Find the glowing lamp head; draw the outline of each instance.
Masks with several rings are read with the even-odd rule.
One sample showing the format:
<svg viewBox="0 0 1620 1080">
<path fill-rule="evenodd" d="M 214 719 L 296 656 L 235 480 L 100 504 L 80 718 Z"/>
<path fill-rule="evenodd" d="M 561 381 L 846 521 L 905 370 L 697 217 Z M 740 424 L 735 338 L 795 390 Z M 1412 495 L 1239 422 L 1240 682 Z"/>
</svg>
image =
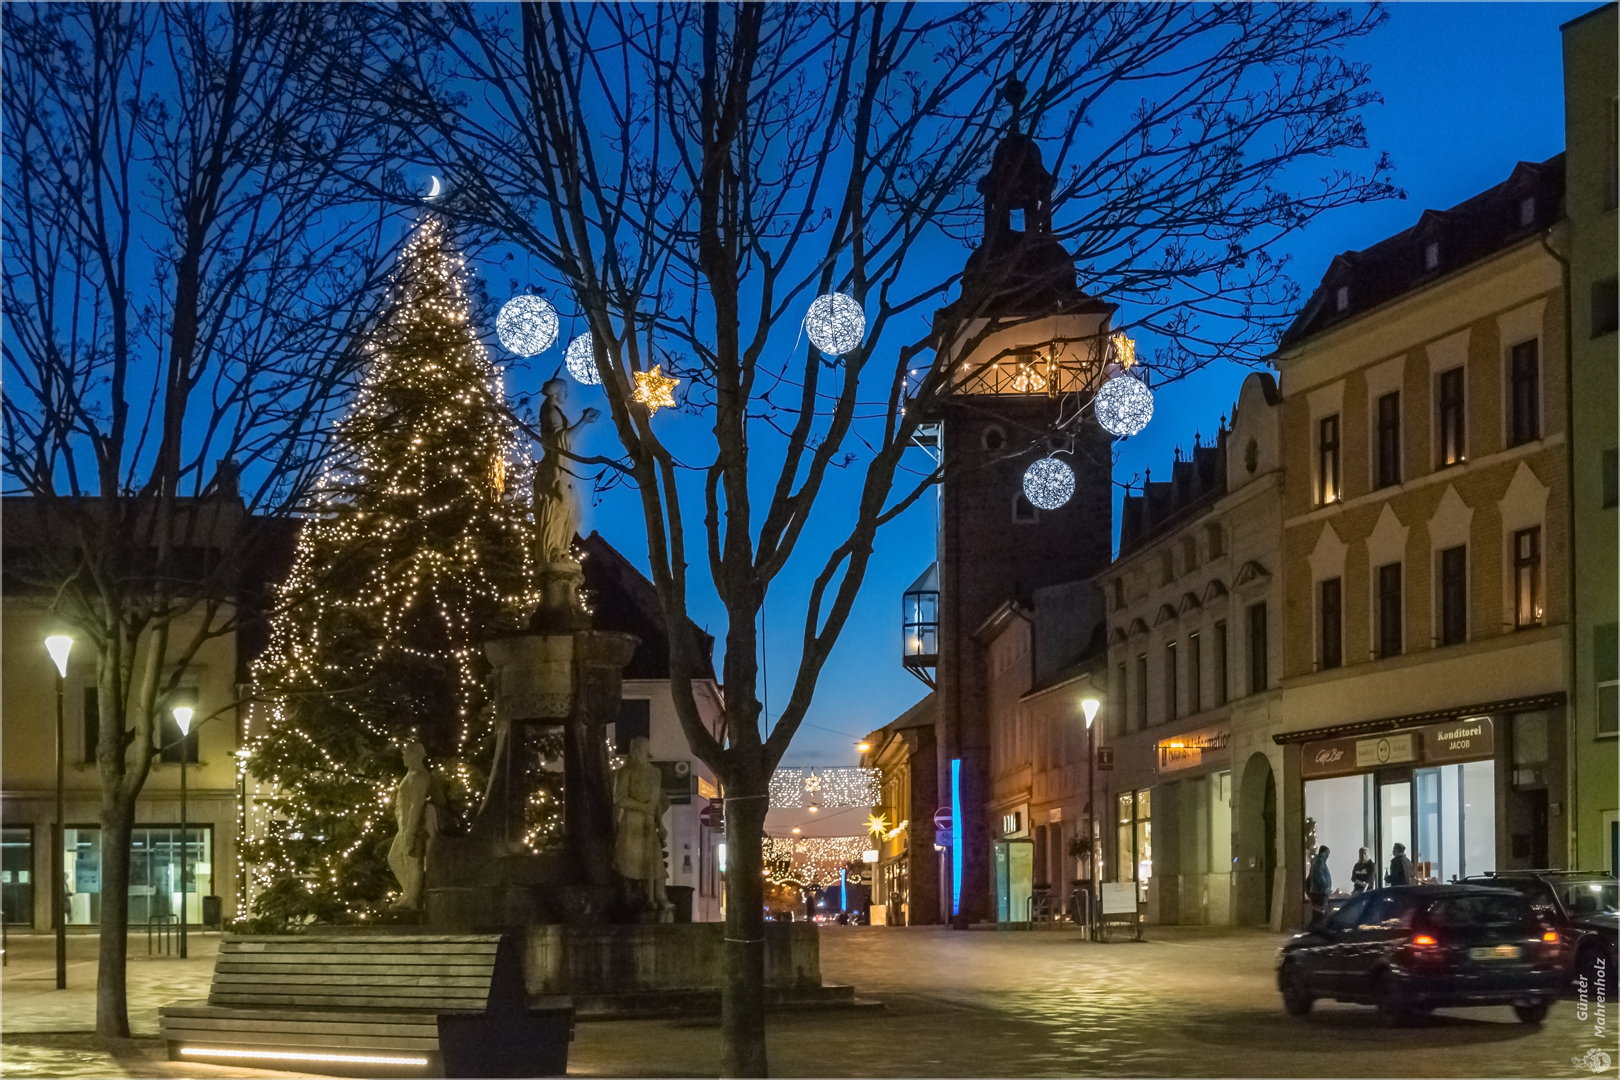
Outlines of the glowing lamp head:
<svg viewBox="0 0 1620 1080">
<path fill-rule="evenodd" d="M 863 851 L 862 860 L 864 864 L 876 864 L 879 860 L 879 852 L 875 849 L 867 849 Z"/>
<path fill-rule="evenodd" d="M 863 741 L 857 744 L 857 750 L 862 753 L 865 753 L 870 751 L 872 747 L 870 742 Z"/>
<path fill-rule="evenodd" d="M 187 705 L 178 705 L 172 708 L 172 714 L 183 736 L 188 735 L 190 724 L 194 714 L 194 709 Z"/>
<path fill-rule="evenodd" d="M 1086 728 L 1090 728 L 1100 708 L 1100 702 L 1097 698 L 1089 697 L 1082 700 L 1081 707 L 1085 717 Z"/>
<path fill-rule="evenodd" d="M 65 678 L 67 670 L 68 657 L 74 640 L 67 635 L 52 635 L 45 639 L 46 647 L 61 676 Z"/>
</svg>

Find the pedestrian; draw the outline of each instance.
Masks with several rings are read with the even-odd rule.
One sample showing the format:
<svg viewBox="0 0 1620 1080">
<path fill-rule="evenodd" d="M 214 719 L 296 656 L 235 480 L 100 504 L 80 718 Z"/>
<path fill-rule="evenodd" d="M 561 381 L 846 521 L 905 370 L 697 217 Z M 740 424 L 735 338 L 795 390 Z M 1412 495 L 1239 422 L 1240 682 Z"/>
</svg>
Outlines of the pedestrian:
<svg viewBox="0 0 1620 1080">
<path fill-rule="evenodd" d="M 1412 863 L 1405 853 L 1406 849 L 1404 843 L 1394 843 L 1393 852 L 1386 878 L 1386 884 L 1390 886 L 1401 886 L 1413 884 L 1414 880 L 1414 873 Z"/>
<path fill-rule="evenodd" d="M 1358 857 L 1352 871 L 1352 895 L 1367 891 L 1372 888 L 1374 878 L 1376 874 L 1376 864 L 1370 857 L 1367 848 L 1362 847 L 1358 849 Z"/>
<path fill-rule="evenodd" d="M 1311 905 L 1313 922 L 1321 921 L 1325 913 L 1328 895 L 1332 887 L 1331 874 L 1328 867 L 1329 848 L 1325 845 L 1320 847 L 1311 861 L 1307 881 L 1307 891 Z"/>
</svg>

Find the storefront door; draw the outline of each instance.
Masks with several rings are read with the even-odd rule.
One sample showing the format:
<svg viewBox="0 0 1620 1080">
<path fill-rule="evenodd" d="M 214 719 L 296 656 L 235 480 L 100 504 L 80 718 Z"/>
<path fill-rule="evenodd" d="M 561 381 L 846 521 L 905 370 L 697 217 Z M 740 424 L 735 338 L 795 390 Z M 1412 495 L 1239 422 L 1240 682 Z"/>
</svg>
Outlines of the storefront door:
<svg viewBox="0 0 1620 1080">
<path fill-rule="evenodd" d="M 1377 851 L 1375 858 L 1379 865 L 1380 884 L 1383 884 L 1397 843 L 1402 844 L 1408 857 L 1413 859 L 1412 818 L 1412 772 L 1403 769 L 1391 778 L 1380 773 L 1377 784 L 1378 801 L 1377 836 Z"/>
</svg>

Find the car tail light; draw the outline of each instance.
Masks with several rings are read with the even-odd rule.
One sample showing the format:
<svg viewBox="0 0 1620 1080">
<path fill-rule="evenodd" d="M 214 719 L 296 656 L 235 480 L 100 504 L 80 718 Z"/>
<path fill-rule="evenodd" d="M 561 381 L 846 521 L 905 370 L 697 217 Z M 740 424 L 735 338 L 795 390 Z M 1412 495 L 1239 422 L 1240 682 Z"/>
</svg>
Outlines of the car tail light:
<svg viewBox="0 0 1620 1080">
<path fill-rule="evenodd" d="M 1412 945 L 1418 947 L 1434 947 L 1438 945 L 1437 940 L 1432 936 L 1428 934 L 1418 934 L 1412 940 Z"/>
<path fill-rule="evenodd" d="M 1554 930 L 1548 930 L 1543 933 L 1541 940 L 1545 943 L 1556 945 L 1559 941 L 1559 934 Z"/>
</svg>

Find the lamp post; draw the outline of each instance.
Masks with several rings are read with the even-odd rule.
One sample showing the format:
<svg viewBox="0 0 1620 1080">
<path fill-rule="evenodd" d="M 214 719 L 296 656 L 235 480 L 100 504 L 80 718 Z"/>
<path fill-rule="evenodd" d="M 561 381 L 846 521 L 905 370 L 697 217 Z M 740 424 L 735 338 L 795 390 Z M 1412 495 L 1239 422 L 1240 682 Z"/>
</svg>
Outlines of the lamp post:
<svg viewBox="0 0 1620 1080">
<path fill-rule="evenodd" d="M 187 742 L 190 724 L 194 711 L 189 705 L 176 705 L 171 711 L 181 732 L 180 767 L 181 795 L 179 901 L 179 955 L 182 960 L 187 959 L 187 918 L 186 903 L 187 899 L 186 876 L 188 843 L 187 796 L 187 778 L 186 767 L 189 748 Z"/>
<path fill-rule="evenodd" d="M 1100 904 L 1100 885 L 1099 862 L 1100 830 L 1097 826 L 1095 810 L 1094 783 L 1095 779 L 1096 739 L 1093 723 L 1100 708 L 1100 701 L 1093 697 L 1087 697 L 1081 703 L 1086 725 L 1088 746 L 1088 828 L 1091 834 L 1087 839 L 1090 853 L 1091 902 L 1088 912 L 1090 923 L 1087 934 L 1095 940 L 1098 920 L 1097 908 Z"/>
<path fill-rule="evenodd" d="M 64 747 L 64 701 L 67 664 L 73 641 L 70 636 L 53 634 L 45 639 L 45 645 L 58 671 L 56 686 L 56 769 L 55 834 L 51 859 L 52 875 L 52 896 L 55 930 L 56 989 L 66 990 L 66 914 L 64 910 L 64 851 L 65 837 L 64 784 L 65 780 Z"/>
</svg>

